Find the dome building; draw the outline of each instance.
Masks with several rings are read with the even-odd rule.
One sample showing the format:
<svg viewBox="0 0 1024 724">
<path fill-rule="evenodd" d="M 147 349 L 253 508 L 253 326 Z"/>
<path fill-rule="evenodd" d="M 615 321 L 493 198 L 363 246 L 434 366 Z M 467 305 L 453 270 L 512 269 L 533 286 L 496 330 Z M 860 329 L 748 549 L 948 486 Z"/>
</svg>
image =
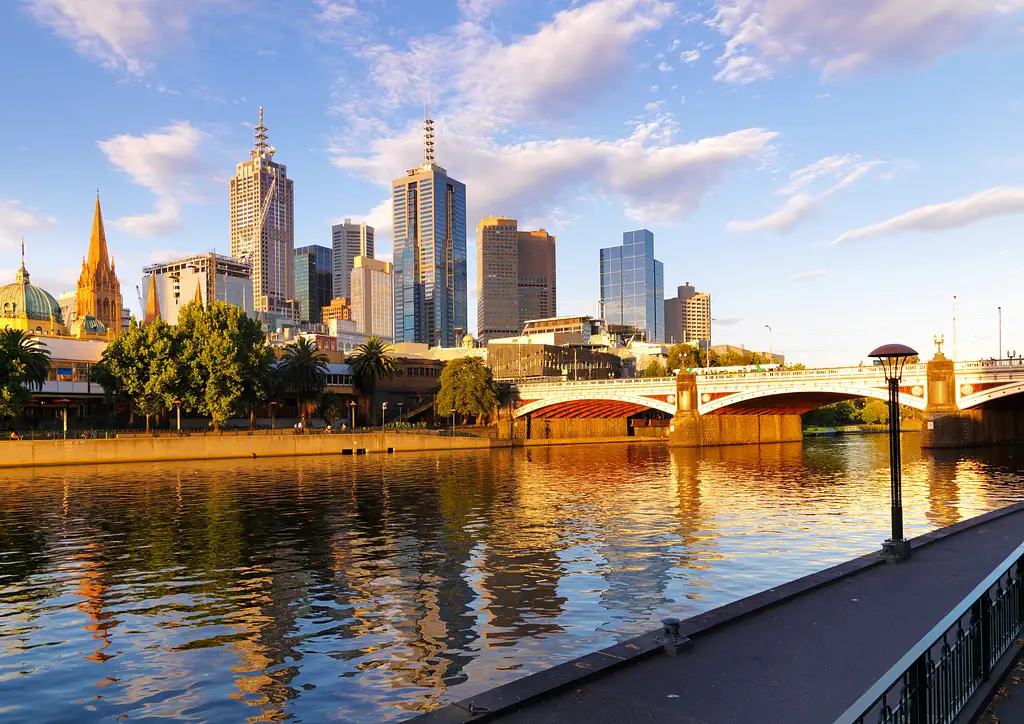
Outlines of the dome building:
<svg viewBox="0 0 1024 724">
<path fill-rule="evenodd" d="M 57 336 L 66 334 L 61 307 L 53 296 L 43 289 L 30 283 L 30 276 L 24 264 L 24 242 L 22 242 L 22 260 L 13 283 L 0 287 L 0 328 L 15 329 L 38 335 Z"/>
</svg>

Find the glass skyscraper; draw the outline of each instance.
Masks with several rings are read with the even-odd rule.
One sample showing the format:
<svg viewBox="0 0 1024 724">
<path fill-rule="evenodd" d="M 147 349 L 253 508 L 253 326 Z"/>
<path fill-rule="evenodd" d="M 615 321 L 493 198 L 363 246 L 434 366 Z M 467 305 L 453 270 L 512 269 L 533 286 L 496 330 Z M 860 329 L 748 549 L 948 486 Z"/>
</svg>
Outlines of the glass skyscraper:
<svg viewBox="0 0 1024 724">
<path fill-rule="evenodd" d="M 601 299 L 602 313 L 610 331 L 630 333 L 631 329 L 645 334 L 647 341 L 663 342 L 665 334 L 664 303 L 664 275 L 663 264 L 654 258 L 654 235 L 650 230 L 643 229 L 623 233 L 623 245 L 600 249 Z"/>
<path fill-rule="evenodd" d="M 295 249 L 294 273 L 295 277 L 295 300 L 298 306 L 299 321 L 310 324 L 321 324 L 322 307 L 330 305 L 332 297 L 332 249 L 317 245 L 310 245 Z"/>
<path fill-rule="evenodd" d="M 408 171 L 406 176 L 393 181 L 394 287 L 394 330 L 396 342 L 415 342 L 444 347 L 455 347 L 468 330 L 467 305 L 466 188 L 464 184 L 450 177 L 446 170 L 433 162 L 432 140 L 429 140 L 425 163 Z"/>
</svg>

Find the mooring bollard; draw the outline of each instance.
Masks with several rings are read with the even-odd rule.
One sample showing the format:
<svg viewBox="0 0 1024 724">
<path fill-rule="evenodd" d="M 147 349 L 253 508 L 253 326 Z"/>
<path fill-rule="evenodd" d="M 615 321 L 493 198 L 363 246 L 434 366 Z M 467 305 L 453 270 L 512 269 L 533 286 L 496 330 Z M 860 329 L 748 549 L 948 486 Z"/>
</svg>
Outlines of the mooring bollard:
<svg viewBox="0 0 1024 724">
<path fill-rule="evenodd" d="M 670 655 L 675 655 L 692 647 L 692 642 L 689 638 L 680 635 L 680 620 L 673 617 L 669 617 L 662 620 L 663 629 L 659 639 L 666 653 Z"/>
</svg>

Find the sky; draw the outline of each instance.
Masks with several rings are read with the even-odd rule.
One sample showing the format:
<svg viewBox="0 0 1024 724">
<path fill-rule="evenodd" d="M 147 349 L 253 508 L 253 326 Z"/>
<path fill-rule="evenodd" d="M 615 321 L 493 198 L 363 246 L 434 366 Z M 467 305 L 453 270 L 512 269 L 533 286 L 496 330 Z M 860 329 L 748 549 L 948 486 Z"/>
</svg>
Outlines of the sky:
<svg viewBox="0 0 1024 724">
<path fill-rule="evenodd" d="M 330 226 L 348 217 L 375 225 L 379 258 L 391 258 L 389 182 L 422 161 L 424 98 L 428 94 L 436 124 L 437 162 L 467 185 L 470 229 L 485 215 L 507 216 L 557 235 L 558 313 L 597 313 L 599 248 L 620 243 L 624 231 L 646 227 L 655 233 L 655 256 L 665 264 L 666 296 L 687 282 L 712 295 L 713 341 L 772 351 L 812 366 L 858 364 L 878 344 L 902 341 L 930 357 L 938 334 L 959 360 L 998 356 L 1001 306 L 1003 350 L 1024 352 L 1024 0 L 286 0 L 6 0 L 0 8 L 4 156 L 0 187 L 0 280 L 13 280 L 23 236 L 31 279 L 55 295 L 73 290 L 87 248 L 97 187 L 126 305 L 134 309 L 143 266 L 198 251 L 228 252 L 228 180 L 247 155 L 261 104 L 277 156 L 295 182 L 295 244 L 330 244 Z M 470 328 L 475 328 L 475 248 L 469 246 Z"/>
</svg>

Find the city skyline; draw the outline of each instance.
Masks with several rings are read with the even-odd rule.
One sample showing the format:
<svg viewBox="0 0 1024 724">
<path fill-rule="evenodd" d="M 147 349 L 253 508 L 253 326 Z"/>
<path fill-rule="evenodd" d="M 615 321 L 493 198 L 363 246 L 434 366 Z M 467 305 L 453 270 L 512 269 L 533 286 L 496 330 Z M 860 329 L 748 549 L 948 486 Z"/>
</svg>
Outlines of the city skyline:
<svg viewBox="0 0 1024 724">
<path fill-rule="evenodd" d="M 669 289 L 689 279 L 716 297 L 715 342 L 765 346 L 771 324 L 775 349 L 807 364 L 855 363 L 881 341 L 905 341 L 921 350 L 936 332 L 951 340 L 955 293 L 959 358 L 997 355 L 997 305 L 1003 309 L 1004 346 L 1014 350 L 1024 294 L 1016 283 L 1024 264 L 1015 249 L 1024 207 L 1019 153 L 1021 110 L 1012 69 L 1020 52 L 1013 42 L 1023 14 L 994 2 L 941 7 L 931 19 L 909 7 L 886 33 L 866 33 L 866 20 L 833 2 L 805 3 L 785 17 L 763 12 L 763 40 L 740 35 L 746 12 L 725 1 L 690 5 L 652 0 L 566 0 L 541 9 L 520 3 L 446 3 L 427 16 L 358 2 L 304 3 L 270 35 L 236 22 L 230 42 L 218 36 L 217 20 L 258 18 L 264 6 L 167 9 L 127 0 L 141 21 L 131 26 L 81 10 L 76 0 L 32 0 L 0 9 L 0 20 L 16 31 L 0 57 L 25 72 L 8 82 L 8 100 L 19 111 L 0 120 L 17 173 L 0 182 L 0 271 L 12 279 L 17 266 L 16 239 L 25 235 L 32 278 L 57 295 L 74 289 L 77 272 L 60 259 L 77 259 L 88 235 L 87 199 L 96 185 L 103 189 L 108 241 L 122 280 L 140 280 L 142 266 L 227 247 L 225 180 L 247 147 L 261 101 L 300 188 L 295 212 L 296 239 L 316 241 L 345 216 L 378 225 L 378 257 L 390 259 L 387 184 L 420 156 L 423 90 L 435 97 L 439 158 L 468 188 L 468 222 L 496 212 L 551 230 L 559 239 L 559 313 L 597 313 L 596 249 L 612 244 L 621 229 L 647 227 L 656 233 Z M 842 17 L 842 23 L 815 23 L 826 10 Z M 894 305 L 880 290 L 898 289 L 902 302 Z M 123 290 L 129 306 L 139 315 L 130 287 Z M 280 53 L 302 39 L 301 52 Z M 458 39 L 458 53 L 440 50 Z"/>
</svg>

